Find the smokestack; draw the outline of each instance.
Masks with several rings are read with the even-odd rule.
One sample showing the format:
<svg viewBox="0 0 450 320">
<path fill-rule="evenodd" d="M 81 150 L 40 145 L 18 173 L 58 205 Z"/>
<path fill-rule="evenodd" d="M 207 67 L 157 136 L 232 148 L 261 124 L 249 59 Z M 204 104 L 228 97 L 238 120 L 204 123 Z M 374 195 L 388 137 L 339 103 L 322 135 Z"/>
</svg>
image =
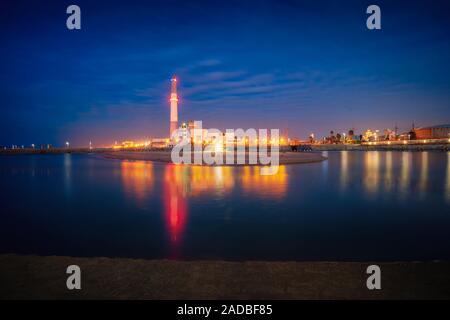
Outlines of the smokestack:
<svg viewBox="0 0 450 320">
<path fill-rule="evenodd" d="M 174 75 L 171 80 L 171 87 L 170 108 L 170 137 L 172 137 L 173 132 L 178 129 L 178 107 L 177 86 L 177 79 Z"/>
</svg>

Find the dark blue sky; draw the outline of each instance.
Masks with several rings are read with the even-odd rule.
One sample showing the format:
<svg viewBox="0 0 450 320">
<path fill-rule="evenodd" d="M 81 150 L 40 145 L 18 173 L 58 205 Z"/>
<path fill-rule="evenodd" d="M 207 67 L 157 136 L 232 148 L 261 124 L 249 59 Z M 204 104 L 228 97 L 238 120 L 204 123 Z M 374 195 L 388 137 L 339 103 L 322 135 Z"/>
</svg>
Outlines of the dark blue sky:
<svg viewBox="0 0 450 320">
<path fill-rule="evenodd" d="M 367 128 L 383 129 L 397 125 L 406 131 L 413 121 L 419 126 L 450 123 L 450 1 L 172 1 L 2 1 L 0 5 L 0 112 L 1 118 L 0 145 L 42 143 L 61 144 L 68 139 L 73 145 L 110 144 L 117 140 L 167 136 L 169 122 L 168 98 L 171 74 L 177 74 L 180 80 L 180 120 L 203 120 L 204 127 L 231 128 L 289 128 L 290 136 L 306 137 L 312 131 L 319 137 L 332 130 L 343 131 L 353 127 L 359 132 Z M 66 27 L 66 7 L 71 4 L 80 5 L 82 12 L 82 31 L 69 31 Z M 366 27 L 366 7 L 377 3 L 382 9 L 382 31 L 369 31 Z"/>
</svg>

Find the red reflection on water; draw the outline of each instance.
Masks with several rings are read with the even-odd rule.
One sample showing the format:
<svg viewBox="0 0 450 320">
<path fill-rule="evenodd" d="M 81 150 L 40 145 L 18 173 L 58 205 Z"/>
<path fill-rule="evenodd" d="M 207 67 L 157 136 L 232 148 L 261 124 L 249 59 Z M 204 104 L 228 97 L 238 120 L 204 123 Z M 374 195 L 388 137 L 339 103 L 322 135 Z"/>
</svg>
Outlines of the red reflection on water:
<svg viewBox="0 0 450 320">
<path fill-rule="evenodd" d="M 187 181 L 187 169 L 185 166 L 167 165 L 165 169 L 163 193 L 165 212 L 165 218 L 172 248 L 178 247 L 182 239 L 182 234 L 184 230 L 187 219 L 187 202 L 185 188 Z M 173 258 L 176 257 L 176 253 L 172 252 Z"/>
</svg>

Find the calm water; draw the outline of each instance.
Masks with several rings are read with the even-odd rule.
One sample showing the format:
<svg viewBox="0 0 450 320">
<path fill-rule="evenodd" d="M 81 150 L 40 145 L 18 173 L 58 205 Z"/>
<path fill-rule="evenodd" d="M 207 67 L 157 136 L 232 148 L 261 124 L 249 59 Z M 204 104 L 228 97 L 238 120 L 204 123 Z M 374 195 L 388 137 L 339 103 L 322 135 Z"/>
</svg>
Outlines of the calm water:
<svg viewBox="0 0 450 320">
<path fill-rule="evenodd" d="M 0 252 L 88 256 L 188 259 L 263 260 L 450 260 L 450 153 L 352 152 L 330 152 L 328 161 L 314 164 L 283 166 L 276 176 L 260 176 L 256 167 L 190 167 L 104 159 L 93 155 L 0 156 L 0 191 L 1 197 Z"/>
</svg>

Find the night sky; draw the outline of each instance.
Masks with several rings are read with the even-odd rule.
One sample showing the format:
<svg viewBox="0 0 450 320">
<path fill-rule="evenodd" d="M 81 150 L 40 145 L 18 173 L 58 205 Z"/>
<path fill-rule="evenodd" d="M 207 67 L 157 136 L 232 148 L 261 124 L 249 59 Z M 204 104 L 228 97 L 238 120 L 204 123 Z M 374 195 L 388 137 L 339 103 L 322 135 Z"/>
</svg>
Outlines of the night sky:
<svg viewBox="0 0 450 320">
<path fill-rule="evenodd" d="M 61 144 L 68 140 L 75 146 L 87 145 L 91 139 L 95 147 L 127 139 L 141 139 L 167 136 L 169 128 L 169 98 L 170 78 L 175 73 L 179 79 L 179 120 L 202 120 L 205 128 L 289 128 L 289 136 L 304 138 L 312 132 L 319 138 L 331 130 L 342 132 L 354 127 L 358 133 L 368 128 L 377 129 L 393 128 L 396 123 L 401 130 L 408 130 L 413 122 L 418 126 L 450 123 L 450 1 L 230 1 L 79 1 L 0 1 L 0 145 Z M 377 3 L 382 9 L 382 31 L 371 31 L 366 28 L 366 7 Z M 72 32 L 66 28 L 66 7 L 71 4 L 80 5 L 82 14 L 82 30 Z"/>
</svg>

